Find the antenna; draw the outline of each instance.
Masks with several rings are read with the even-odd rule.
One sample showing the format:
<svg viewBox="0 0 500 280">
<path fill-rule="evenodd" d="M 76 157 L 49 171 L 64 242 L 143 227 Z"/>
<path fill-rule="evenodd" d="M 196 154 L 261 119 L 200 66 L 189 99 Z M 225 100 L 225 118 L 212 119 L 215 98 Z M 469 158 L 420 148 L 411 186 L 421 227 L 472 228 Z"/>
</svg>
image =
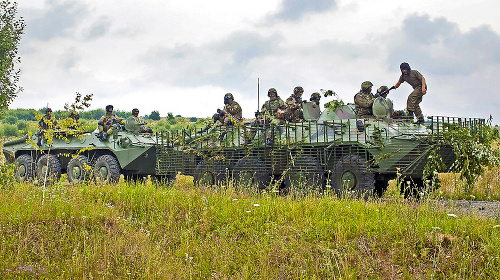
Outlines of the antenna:
<svg viewBox="0 0 500 280">
<path fill-rule="evenodd" d="M 258 104 L 257 111 L 259 111 L 260 107 L 260 78 L 258 78 Z"/>
</svg>

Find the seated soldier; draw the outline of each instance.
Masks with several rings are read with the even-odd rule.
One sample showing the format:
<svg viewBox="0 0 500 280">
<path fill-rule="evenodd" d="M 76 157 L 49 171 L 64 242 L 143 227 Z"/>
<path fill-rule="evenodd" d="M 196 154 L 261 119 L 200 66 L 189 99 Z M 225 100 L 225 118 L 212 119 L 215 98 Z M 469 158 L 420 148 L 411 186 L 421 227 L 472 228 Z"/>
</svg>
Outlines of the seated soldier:
<svg viewBox="0 0 500 280">
<path fill-rule="evenodd" d="M 140 117 L 139 116 L 139 109 L 135 108 L 132 111 L 131 119 L 132 117 L 140 127 L 140 128 L 138 132 L 141 133 L 153 133 L 153 129 L 145 126 L 147 123 L 143 121 L 144 120 Z"/>
<path fill-rule="evenodd" d="M 74 111 L 71 111 L 68 117 L 65 121 L 65 125 L 66 125 L 68 130 L 69 129 L 75 130 L 79 128 L 80 128 L 79 120 L 80 116 L 78 112 Z"/>
<path fill-rule="evenodd" d="M 241 122 L 243 120 L 242 115 L 242 109 L 240 105 L 235 101 L 233 96 L 231 93 L 227 93 L 224 97 L 224 112 L 226 113 L 224 117 L 223 122 L 225 125 L 230 125 Z"/>
<path fill-rule="evenodd" d="M 354 99 L 356 112 L 359 118 L 369 118 L 373 117 L 372 106 L 375 99 L 374 95 L 371 92 L 373 84 L 369 81 L 366 81 L 361 84 L 361 90 L 355 95 Z"/>
<path fill-rule="evenodd" d="M 114 131 L 118 129 L 118 124 L 124 125 L 125 124 L 124 120 L 117 117 L 113 112 L 113 106 L 111 105 L 107 105 L 106 108 L 106 112 L 104 116 L 102 116 L 98 122 L 98 127 L 99 133 L 97 137 L 103 141 L 105 141 L 108 139 L 109 135 L 113 133 Z"/>
</svg>

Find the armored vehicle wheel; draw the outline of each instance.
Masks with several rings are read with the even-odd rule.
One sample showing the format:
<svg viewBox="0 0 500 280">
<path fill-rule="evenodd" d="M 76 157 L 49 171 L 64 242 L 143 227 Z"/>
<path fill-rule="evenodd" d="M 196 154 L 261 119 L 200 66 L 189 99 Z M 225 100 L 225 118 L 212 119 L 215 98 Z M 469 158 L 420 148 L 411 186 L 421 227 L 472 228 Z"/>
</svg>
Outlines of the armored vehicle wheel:
<svg viewBox="0 0 500 280">
<path fill-rule="evenodd" d="M 209 161 L 205 159 L 198 163 L 195 169 L 194 176 L 194 180 L 197 185 L 202 186 L 207 186 L 216 185 L 224 180 L 226 176 L 226 167 L 224 163 L 220 161 Z"/>
<path fill-rule="evenodd" d="M 109 155 L 101 155 L 97 160 L 94 165 L 93 170 L 96 181 L 103 183 L 107 182 L 112 183 L 118 183 L 120 176 L 120 167 L 118 161 L 113 156 Z"/>
<path fill-rule="evenodd" d="M 287 192 L 294 190 L 300 192 L 306 192 L 314 190 L 318 190 L 322 189 L 324 176 L 323 175 L 323 170 L 320 165 L 317 159 L 311 156 L 307 155 L 303 155 L 295 159 L 292 165 L 291 163 L 290 169 L 284 180 L 285 186 Z"/>
<path fill-rule="evenodd" d="M 52 183 L 56 182 L 60 179 L 61 175 L 61 164 L 57 157 L 51 154 L 43 154 L 38 160 L 36 166 L 36 175 L 39 181 L 43 182 L 46 180 L 47 183 Z"/>
<path fill-rule="evenodd" d="M 89 180 L 92 172 L 92 168 L 88 161 L 87 157 L 83 155 L 79 155 L 78 157 L 72 158 L 68 164 L 67 169 L 67 173 L 68 181 L 72 183 L 77 183 L 84 182 Z"/>
<path fill-rule="evenodd" d="M 356 197 L 362 197 L 367 198 L 373 194 L 375 181 L 373 173 L 369 172 L 365 159 L 356 155 L 346 155 L 337 162 L 333 171 L 332 186 L 337 193 L 339 194 Z"/>
<path fill-rule="evenodd" d="M 375 187 L 374 192 L 374 194 L 378 197 L 382 197 L 384 193 L 387 189 L 389 184 L 389 180 L 388 180 L 384 178 L 380 179 L 376 179 L 374 187 Z"/>
<path fill-rule="evenodd" d="M 31 156 L 27 154 L 23 154 L 16 158 L 15 163 L 15 177 L 17 180 L 25 182 L 26 181 L 33 180 L 35 176 L 35 162 Z"/>
<path fill-rule="evenodd" d="M 270 173 L 262 162 L 256 157 L 250 156 L 246 156 L 248 157 L 241 158 L 236 164 L 233 171 L 233 175 L 236 183 L 236 188 L 247 189 L 252 189 L 256 186 L 258 190 L 263 190 L 269 185 L 271 178 Z"/>
</svg>

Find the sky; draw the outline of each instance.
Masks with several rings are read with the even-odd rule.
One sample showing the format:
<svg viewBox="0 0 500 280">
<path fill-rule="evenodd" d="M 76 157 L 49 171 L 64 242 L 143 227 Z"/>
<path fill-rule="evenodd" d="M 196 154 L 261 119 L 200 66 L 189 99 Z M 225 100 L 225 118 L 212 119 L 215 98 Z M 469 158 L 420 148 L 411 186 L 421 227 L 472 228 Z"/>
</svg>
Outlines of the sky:
<svg viewBox="0 0 500 280">
<path fill-rule="evenodd" d="M 352 103 L 363 81 L 372 81 L 375 89 L 382 85 L 393 86 L 401 74 L 399 66 L 404 61 L 424 76 L 429 88 L 420 105 L 425 116 L 443 116 L 493 118 L 493 123 L 500 124 L 500 79 L 496 78 L 500 73 L 500 21 L 498 17 L 499 2 L 495 0 L 422 0 L 418 1 L 304 0 L 254 0 L 250 1 L 218 0 L 18 0 L 18 14 L 24 18 L 26 26 L 19 51 L 21 75 L 19 83 L 24 89 L 9 108 L 42 108 L 48 105 L 54 110 L 63 110 L 64 103 L 73 103 L 77 92 L 83 95 L 94 94 L 90 109 L 104 108 L 108 103 L 125 112 L 138 107 L 142 116 L 156 109 L 162 117 L 170 113 L 187 117 L 208 117 L 224 106 L 222 97 L 230 91 L 242 107 L 244 117 L 252 118 L 255 112 L 267 99 L 267 90 L 273 86 L 284 101 L 299 85 L 304 88 L 304 99 L 321 90 L 334 90 L 345 103 Z M 404 109 L 412 87 L 406 83 L 388 94 L 396 109 Z M 333 99 L 323 97 L 322 104 Z"/>
</svg>

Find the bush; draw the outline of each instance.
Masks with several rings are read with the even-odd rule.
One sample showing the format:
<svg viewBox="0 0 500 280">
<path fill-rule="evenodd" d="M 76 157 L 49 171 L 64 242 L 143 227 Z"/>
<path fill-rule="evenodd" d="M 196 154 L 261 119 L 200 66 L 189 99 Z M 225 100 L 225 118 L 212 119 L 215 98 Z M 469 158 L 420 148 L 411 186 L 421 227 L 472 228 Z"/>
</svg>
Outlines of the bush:
<svg viewBox="0 0 500 280">
<path fill-rule="evenodd" d="M 27 122 L 22 120 L 18 120 L 16 124 L 17 125 L 17 129 L 21 131 L 26 131 L 28 127 L 28 123 Z"/>
<path fill-rule="evenodd" d="M 15 137 L 19 135 L 19 133 L 18 129 L 16 125 L 8 124 L 4 124 L 2 127 L 2 135 L 6 137 Z"/>
<path fill-rule="evenodd" d="M 190 122 L 197 122 L 198 118 L 194 117 L 192 117 L 188 120 L 190 120 Z"/>
<path fill-rule="evenodd" d="M 153 110 L 149 116 L 149 119 L 154 120 L 160 120 L 161 117 L 160 116 L 159 111 L 155 111 L 157 110 L 154 111 Z"/>
<path fill-rule="evenodd" d="M 3 118 L 3 122 L 8 124 L 15 125 L 18 120 L 15 116 L 9 115 L 8 115 Z"/>
</svg>

